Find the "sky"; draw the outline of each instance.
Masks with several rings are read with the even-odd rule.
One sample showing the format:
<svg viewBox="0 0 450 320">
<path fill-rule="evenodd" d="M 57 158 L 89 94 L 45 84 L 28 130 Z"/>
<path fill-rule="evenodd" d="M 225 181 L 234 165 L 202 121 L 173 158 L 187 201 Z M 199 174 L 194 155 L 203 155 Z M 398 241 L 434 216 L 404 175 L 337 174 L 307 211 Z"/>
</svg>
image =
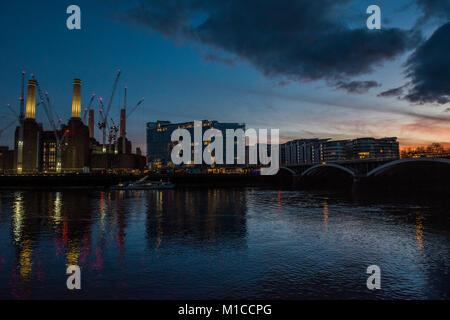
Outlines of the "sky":
<svg viewBox="0 0 450 320">
<path fill-rule="evenodd" d="M 314 137 L 338 139 L 362 137 L 398 137 L 402 148 L 439 142 L 450 148 L 450 0 L 401 0 L 397 1 L 333 0 L 308 1 L 304 0 L 89 0 L 43 1 L 3 1 L 0 5 L 0 44 L 0 130 L 14 120 L 14 115 L 5 105 L 10 104 L 18 112 L 22 70 L 35 75 L 44 90 L 48 91 L 57 117 L 66 121 L 70 118 L 73 78 L 82 79 L 82 106 L 86 107 L 93 92 L 108 102 L 117 71 L 121 69 L 121 76 L 110 114 L 118 122 L 120 108 L 123 104 L 124 88 L 128 87 L 128 108 L 132 107 L 144 96 L 145 101 L 128 120 L 128 137 L 145 151 L 145 123 L 164 119 L 174 122 L 206 119 L 224 122 L 244 122 L 248 128 L 280 128 L 281 143 L 290 139 Z M 382 30 L 368 30 L 366 8 L 373 3 L 381 8 Z M 67 7 L 74 4 L 81 8 L 81 30 L 70 30 L 66 28 Z M 0 145 L 12 146 L 14 130 L 12 126 L 0 135 Z M 38 107 L 37 120 L 50 129 L 45 113 Z M 93 107 L 97 112 L 100 106 L 95 101 Z M 101 135 L 98 129 L 95 136 L 100 140 Z"/>
</svg>

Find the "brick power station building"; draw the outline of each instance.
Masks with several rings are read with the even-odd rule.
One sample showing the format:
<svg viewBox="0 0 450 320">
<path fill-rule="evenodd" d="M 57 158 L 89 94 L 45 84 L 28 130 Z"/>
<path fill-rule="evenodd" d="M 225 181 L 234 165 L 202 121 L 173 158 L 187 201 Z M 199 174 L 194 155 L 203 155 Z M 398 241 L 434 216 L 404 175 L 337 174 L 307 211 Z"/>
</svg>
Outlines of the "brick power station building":
<svg viewBox="0 0 450 320">
<path fill-rule="evenodd" d="M 37 82 L 29 79 L 27 92 L 26 109 L 23 121 L 15 130 L 15 136 L 14 151 L 2 150 L 2 158 L 0 170 L 6 173 L 29 174 L 44 173 L 74 173 L 104 171 L 129 172 L 133 170 L 143 170 L 146 165 L 146 158 L 139 154 L 132 154 L 131 142 L 126 138 L 126 111 L 121 109 L 120 130 L 120 137 L 113 144 L 102 145 L 94 138 L 95 128 L 94 113 L 91 109 L 89 113 L 88 125 L 84 124 L 81 118 L 81 80 L 75 79 L 73 85 L 72 114 L 67 124 L 63 124 L 55 131 L 47 131 L 43 129 L 42 124 L 37 123 L 35 115 Z"/>
</svg>

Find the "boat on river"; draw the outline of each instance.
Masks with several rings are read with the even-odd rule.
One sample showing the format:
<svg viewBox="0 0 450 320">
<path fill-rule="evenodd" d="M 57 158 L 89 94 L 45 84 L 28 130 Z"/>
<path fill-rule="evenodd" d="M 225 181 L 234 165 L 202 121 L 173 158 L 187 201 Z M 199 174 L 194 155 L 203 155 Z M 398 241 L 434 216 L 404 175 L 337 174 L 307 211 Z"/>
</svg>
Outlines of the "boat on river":
<svg viewBox="0 0 450 320">
<path fill-rule="evenodd" d="M 148 176 L 145 176 L 145 177 L 137 181 L 131 181 L 117 184 L 109 189 L 114 190 L 160 190 L 173 189 L 175 186 L 175 184 L 169 182 L 157 181 L 149 181 L 147 180 Z"/>
</svg>

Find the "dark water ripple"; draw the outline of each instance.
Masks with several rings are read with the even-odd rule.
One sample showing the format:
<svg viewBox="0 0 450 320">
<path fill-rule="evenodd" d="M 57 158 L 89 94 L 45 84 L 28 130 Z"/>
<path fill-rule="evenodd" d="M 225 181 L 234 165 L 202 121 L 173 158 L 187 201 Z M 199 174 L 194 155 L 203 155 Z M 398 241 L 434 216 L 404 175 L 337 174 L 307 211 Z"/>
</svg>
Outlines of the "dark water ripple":
<svg viewBox="0 0 450 320">
<path fill-rule="evenodd" d="M 0 299 L 290 299 L 450 299 L 450 219 L 448 199 L 436 199 L 338 195 L 330 193 L 243 188 L 239 189 L 180 189 L 169 191 L 131 192 L 72 191 L 56 192 L 2 192 L 0 199 Z M 65 269 L 71 263 L 82 267 L 82 291 L 67 291 Z M 374 292 L 366 288 L 366 268 L 373 264 L 380 266 L 382 273 L 382 289 Z"/>
</svg>

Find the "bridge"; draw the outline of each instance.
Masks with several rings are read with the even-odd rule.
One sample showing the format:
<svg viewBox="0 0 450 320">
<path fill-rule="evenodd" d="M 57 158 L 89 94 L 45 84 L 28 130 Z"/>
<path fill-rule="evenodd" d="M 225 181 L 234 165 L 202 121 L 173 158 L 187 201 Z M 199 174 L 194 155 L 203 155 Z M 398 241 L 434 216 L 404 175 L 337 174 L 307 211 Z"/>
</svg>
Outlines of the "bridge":
<svg viewBox="0 0 450 320">
<path fill-rule="evenodd" d="M 401 183 L 432 183 L 437 181 L 446 183 L 447 187 L 450 180 L 450 159 L 446 158 L 427 158 L 392 159 L 367 159 L 346 161 L 326 162 L 318 164 L 309 164 L 290 166 L 281 166 L 278 174 L 280 178 L 292 178 L 295 184 L 315 184 L 319 183 L 332 184 L 352 184 L 364 182 L 365 183 L 377 184 L 398 182 Z"/>
</svg>

